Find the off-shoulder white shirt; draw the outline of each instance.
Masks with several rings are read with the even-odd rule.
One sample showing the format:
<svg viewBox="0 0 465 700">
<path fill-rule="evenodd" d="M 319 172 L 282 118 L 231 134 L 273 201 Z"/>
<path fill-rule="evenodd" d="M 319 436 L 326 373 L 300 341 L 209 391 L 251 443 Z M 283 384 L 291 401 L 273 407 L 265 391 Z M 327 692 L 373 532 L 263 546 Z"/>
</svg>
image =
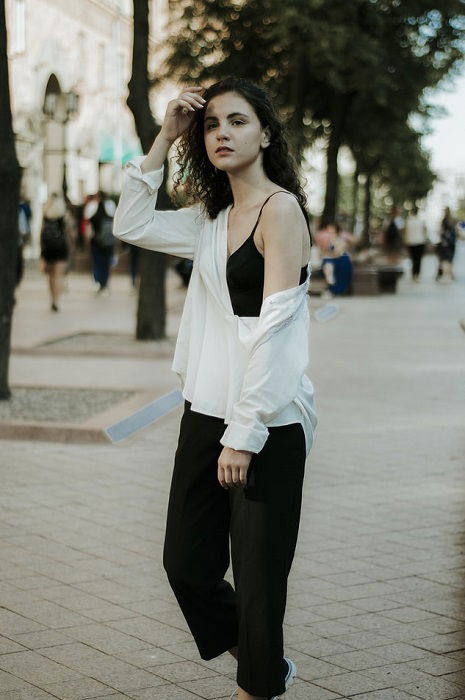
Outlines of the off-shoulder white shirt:
<svg viewBox="0 0 465 700">
<path fill-rule="evenodd" d="M 304 428 L 307 455 L 310 451 L 317 421 L 314 406 L 312 383 L 305 374 L 309 360 L 309 314 L 307 296 L 310 264 L 307 271 L 307 279 L 302 285 L 272 294 L 263 301 L 259 317 L 239 317 L 233 313 L 226 277 L 227 247 L 227 217 L 231 205 L 220 212 L 214 221 L 202 212 L 200 205 L 169 211 L 155 210 L 157 192 L 163 177 L 163 168 L 143 174 L 140 166 L 145 157 L 140 155 L 127 163 L 124 182 L 114 221 L 114 236 L 144 248 L 163 252 L 193 260 L 193 268 L 180 324 L 172 368 L 180 377 L 183 396 L 192 403 L 192 410 L 224 419 L 227 426 L 220 441 L 224 446 L 258 453 L 267 441 L 269 427 L 300 422 Z"/>
</svg>

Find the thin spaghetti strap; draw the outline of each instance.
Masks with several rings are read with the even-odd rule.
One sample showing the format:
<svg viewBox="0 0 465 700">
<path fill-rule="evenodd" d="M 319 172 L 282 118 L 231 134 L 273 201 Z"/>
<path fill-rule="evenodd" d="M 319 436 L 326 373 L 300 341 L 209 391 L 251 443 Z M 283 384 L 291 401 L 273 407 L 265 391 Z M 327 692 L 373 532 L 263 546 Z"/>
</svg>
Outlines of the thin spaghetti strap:
<svg viewBox="0 0 465 700">
<path fill-rule="evenodd" d="M 280 191 L 277 191 L 272 193 L 263 203 L 261 207 L 259 212 L 258 217 L 250 235 L 253 235 L 260 220 L 263 209 L 265 205 L 269 200 L 271 197 L 278 193 L 284 192 L 284 193 L 288 194 L 292 194 L 292 196 L 296 196 L 294 194 L 284 190 Z"/>
</svg>

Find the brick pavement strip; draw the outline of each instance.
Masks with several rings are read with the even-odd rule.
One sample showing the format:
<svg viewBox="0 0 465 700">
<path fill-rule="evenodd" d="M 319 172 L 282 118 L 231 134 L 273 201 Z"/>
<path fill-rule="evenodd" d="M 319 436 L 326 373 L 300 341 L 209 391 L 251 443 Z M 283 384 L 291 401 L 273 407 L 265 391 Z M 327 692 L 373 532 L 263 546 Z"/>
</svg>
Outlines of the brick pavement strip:
<svg viewBox="0 0 465 700">
<path fill-rule="evenodd" d="M 317 389 L 320 423 L 315 447 L 307 466 L 300 536 L 290 580 L 285 626 L 286 651 L 296 659 L 299 675 L 285 700 L 389 700 L 465 698 L 464 528 L 465 494 L 463 487 L 463 381 L 465 335 L 456 321 L 463 315 L 464 275 L 455 284 L 434 286 L 427 278 L 416 286 L 403 279 L 398 296 L 344 299 L 338 316 L 324 325 L 313 324 L 312 373 Z M 165 514 L 180 415 L 178 410 L 117 447 L 5 441 L 0 446 L 0 700 L 84 700 L 98 697 L 141 700 L 227 700 L 235 685 L 235 663 L 228 653 L 207 663 L 200 659 L 161 566 Z"/>
</svg>

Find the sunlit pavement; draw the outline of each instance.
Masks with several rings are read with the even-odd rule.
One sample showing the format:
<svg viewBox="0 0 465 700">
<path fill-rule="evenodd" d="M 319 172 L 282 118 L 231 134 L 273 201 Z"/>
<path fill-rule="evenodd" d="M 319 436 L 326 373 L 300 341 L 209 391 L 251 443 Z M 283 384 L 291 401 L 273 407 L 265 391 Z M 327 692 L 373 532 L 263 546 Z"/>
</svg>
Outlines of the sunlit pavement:
<svg viewBox="0 0 465 700">
<path fill-rule="evenodd" d="M 464 402 L 465 334 L 458 321 L 465 316 L 465 253 L 460 245 L 454 284 L 434 283 L 435 259 L 426 259 L 421 282 L 414 285 L 406 274 L 395 296 L 343 298 L 338 315 L 326 323 L 312 323 L 312 377 L 315 382 L 320 423 L 315 446 L 308 462 L 299 542 L 290 579 L 285 631 L 286 652 L 298 663 L 298 679 L 286 695 L 286 700 L 327 700 L 351 697 L 374 700 L 465 698 L 465 578 Z M 16 700 L 55 697 L 71 700 L 100 697 L 169 700 L 227 699 L 235 687 L 235 661 L 227 654 L 211 662 L 201 661 L 167 582 L 161 563 L 165 514 L 180 413 L 179 409 L 120 446 L 81 446 L 5 441 L 1 444 L 0 490 L 0 699 Z M 35 331 L 26 327 L 40 301 L 25 285 L 18 302 L 14 341 L 23 346 L 41 334 L 62 333 L 63 324 L 76 329 L 79 320 L 64 320 L 66 307 L 80 306 L 70 291 L 60 320 L 51 319 L 47 307 Z M 131 330 L 131 300 L 121 280 L 102 316 L 110 329 Z M 20 367 L 13 358 L 15 380 L 20 381 Z"/>
</svg>

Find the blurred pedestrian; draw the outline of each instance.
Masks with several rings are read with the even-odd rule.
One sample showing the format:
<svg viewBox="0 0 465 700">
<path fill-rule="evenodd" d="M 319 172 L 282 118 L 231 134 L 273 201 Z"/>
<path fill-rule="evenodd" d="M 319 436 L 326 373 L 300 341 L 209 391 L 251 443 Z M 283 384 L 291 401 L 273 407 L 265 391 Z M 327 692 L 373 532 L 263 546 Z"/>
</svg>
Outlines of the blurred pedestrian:
<svg viewBox="0 0 465 700">
<path fill-rule="evenodd" d="M 18 286 L 22 280 L 24 269 L 24 246 L 30 242 L 31 236 L 31 223 L 32 213 L 29 201 L 21 193 L 20 198 L 18 214 L 18 241 L 17 254 L 16 277 L 16 286 Z"/>
<path fill-rule="evenodd" d="M 335 223 L 329 223 L 326 228 L 326 232 L 329 233 L 329 238 L 325 253 L 322 259 L 322 269 L 327 285 L 327 290 L 322 296 L 325 298 L 335 295 L 341 295 L 348 294 L 351 290 L 353 266 L 351 258 L 348 252 L 348 247 L 350 244 L 348 237 L 342 237 L 340 226 Z"/>
<path fill-rule="evenodd" d="M 418 282 L 420 276 L 422 259 L 424 254 L 427 241 L 427 231 L 425 222 L 418 216 L 418 208 L 414 206 L 408 216 L 405 223 L 404 237 L 404 241 L 409 253 L 412 265 L 412 277 L 413 281 Z"/>
<path fill-rule="evenodd" d="M 93 275 L 94 279 L 98 286 L 97 291 L 97 295 L 107 291 L 110 274 L 111 269 L 115 252 L 115 239 L 113 235 L 113 220 L 116 207 L 114 201 L 107 196 L 103 191 L 99 191 L 92 200 L 91 199 L 85 207 L 84 214 L 86 220 L 90 223 L 91 229 L 91 237 L 90 241 Z"/>
<path fill-rule="evenodd" d="M 129 270 L 132 287 L 132 291 L 136 291 L 137 282 L 137 278 L 139 274 L 140 260 L 140 249 L 134 245 L 128 244 L 129 252 Z"/>
<path fill-rule="evenodd" d="M 78 245 L 79 233 L 78 217 L 79 213 L 78 207 L 75 206 L 67 196 L 65 196 L 65 207 L 66 205 L 65 219 L 66 229 L 68 233 L 68 237 L 69 253 L 67 261 L 66 275 L 74 268 L 76 250 Z"/>
<path fill-rule="evenodd" d="M 405 226 L 404 220 L 400 214 L 400 209 L 396 206 L 392 206 L 391 213 L 387 226 L 384 231 L 382 239 L 382 249 L 387 259 L 388 263 L 396 265 L 399 264 L 404 249 L 403 238 L 403 234 Z"/>
<path fill-rule="evenodd" d="M 456 223 L 452 215 L 449 207 L 446 207 L 440 227 L 440 240 L 437 247 L 438 261 L 439 259 L 436 280 L 444 279 L 453 280 L 453 262 L 455 254 L 457 233 L 456 228 Z"/>
<path fill-rule="evenodd" d="M 48 278 L 51 300 L 51 310 L 55 312 L 59 310 L 59 300 L 63 290 L 63 281 L 70 249 L 69 240 L 71 233 L 67 227 L 66 214 L 66 204 L 62 194 L 52 193 L 45 204 L 43 211 L 43 219 L 40 238 L 41 250 L 41 258 L 44 271 Z"/>
</svg>

